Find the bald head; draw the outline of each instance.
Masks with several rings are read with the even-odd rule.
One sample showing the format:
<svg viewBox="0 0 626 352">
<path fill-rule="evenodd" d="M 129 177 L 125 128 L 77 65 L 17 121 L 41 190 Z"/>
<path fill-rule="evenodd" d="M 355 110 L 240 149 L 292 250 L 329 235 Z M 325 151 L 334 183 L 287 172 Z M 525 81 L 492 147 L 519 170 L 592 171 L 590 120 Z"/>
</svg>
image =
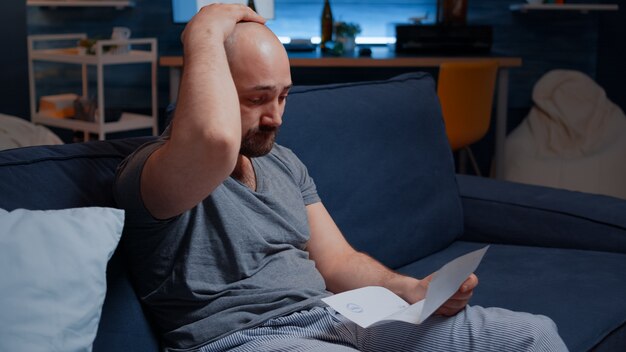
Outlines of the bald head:
<svg viewBox="0 0 626 352">
<path fill-rule="evenodd" d="M 289 65 L 288 58 L 285 49 L 276 36 L 269 28 L 264 25 L 253 22 L 242 22 L 237 24 L 234 31 L 227 39 L 225 43 L 226 52 L 232 75 L 243 73 L 248 68 L 254 68 L 255 70 L 264 69 L 268 66 L 282 65 L 288 67 Z"/>
</svg>

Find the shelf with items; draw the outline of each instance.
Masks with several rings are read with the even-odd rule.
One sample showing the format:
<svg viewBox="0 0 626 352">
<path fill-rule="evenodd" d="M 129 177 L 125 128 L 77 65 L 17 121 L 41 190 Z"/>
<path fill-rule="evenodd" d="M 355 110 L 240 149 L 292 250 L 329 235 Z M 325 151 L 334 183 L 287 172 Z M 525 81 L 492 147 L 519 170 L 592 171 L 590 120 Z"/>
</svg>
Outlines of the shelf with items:
<svg viewBox="0 0 626 352">
<path fill-rule="evenodd" d="M 100 128 L 98 124 L 90 121 L 52 117 L 49 116 L 44 113 L 36 113 L 33 121 L 40 124 L 54 127 L 74 130 L 97 134 L 103 132 L 104 134 L 139 129 L 153 128 L 153 120 L 151 116 L 139 114 L 123 112 L 119 120 L 118 121 L 105 123 L 102 129 Z M 98 118 L 98 114 L 96 112 L 96 118 Z"/>
<path fill-rule="evenodd" d="M 27 0 L 27 6 L 48 7 L 114 7 L 118 9 L 129 7 L 134 7 L 134 1 L 122 0 Z"/>
<path fill-rule="evenodd" d="M 510 10 L 525 13 L 529 11 L 578 11 L 584 14 L 588 13 L 591 11 L 615 11 L 619 10 L 619 6 L 616 4 L 556 4 L 514 4 L 510 5 Z"/>
<path fill-rule="evenodd" d="M 28 37 L 28 47 L 29 67 L 31 122 L 39 124 L 84 132 L 85 140 L 89 139 L 89 133 L 98 134 L 98 139 L 103 140 L 108 133 L 151 128 L 153 136 L 158 133 L 157 101 L 157 40 L 153 38 L 118 40 L 100 40 L 94 43 L 95 55 L 87 54 L 83 48 L 63 45 L 69 43 L 75 46 L 78 41 L 87 39 L 86 34 L 64 34 L 62 35 L 32 35 Z M 81 69 L 82 97 L 89 97 L 89 88 L 88 65 L 96 68 L 97 97 L 93 114 L 88 120 L 73 118 L 63 118 L 55 117 L 37 109 L 39 100 L 37 93 L 37 85 L 34 67 L 36 62 L 47 62 L 80 65 Z M 147 115 L 125 112 L 121 113 L 118 121 L 105 121 L 104 69 L 106 65 L 151 64 L 151 114 Z M 126 49 L 115 53 L 106 51 L 114 47 Z"/>
</svg>

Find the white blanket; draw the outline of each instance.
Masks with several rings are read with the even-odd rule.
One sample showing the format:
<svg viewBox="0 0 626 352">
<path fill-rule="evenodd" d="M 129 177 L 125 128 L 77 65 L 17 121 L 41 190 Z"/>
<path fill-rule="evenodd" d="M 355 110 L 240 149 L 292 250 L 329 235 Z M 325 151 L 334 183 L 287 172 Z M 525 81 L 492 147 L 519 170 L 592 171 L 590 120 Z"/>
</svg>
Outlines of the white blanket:
<svg viewBox="0 0 626 352">
<path fill-rule="evenodd" d="M 518 182 L 548 186 L 626 198 L 626 117 L 621 109 L 607 98 L 604 90 L 582 72 L 562 70 L 553 70 L 544 75 L 536 84 L 533 91 L 534 106 L 524 121 L 507 137 L 506 146 L 505 179 Z"/>
<path fill-rule="evenodd" d="M 63 144 L 59 137 L 48 129 L 42 126 L 38 126 L 23 119 L 7 115 L 0 114 L 0 150 L 37 145 L 48 145 Z"/>
</svg>

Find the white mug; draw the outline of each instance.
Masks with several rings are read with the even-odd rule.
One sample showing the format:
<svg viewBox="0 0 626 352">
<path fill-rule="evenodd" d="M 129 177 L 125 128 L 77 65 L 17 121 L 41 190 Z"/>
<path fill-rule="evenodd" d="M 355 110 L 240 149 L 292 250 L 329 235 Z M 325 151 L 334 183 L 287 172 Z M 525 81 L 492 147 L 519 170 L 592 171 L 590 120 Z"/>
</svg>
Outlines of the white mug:
<svg viewBox="0 0 626 352">
<path fill-rule="evenodd" d="M 113 27 L 111 38 L 113 40 L 126 40 L 130 39 L 131 34 L 131 30 L 126 27 Z M 118 54 L 126 54 L 130 52 L 130 45 L 119 45 L 113 49 L 111 53 Z"/>
</svg>

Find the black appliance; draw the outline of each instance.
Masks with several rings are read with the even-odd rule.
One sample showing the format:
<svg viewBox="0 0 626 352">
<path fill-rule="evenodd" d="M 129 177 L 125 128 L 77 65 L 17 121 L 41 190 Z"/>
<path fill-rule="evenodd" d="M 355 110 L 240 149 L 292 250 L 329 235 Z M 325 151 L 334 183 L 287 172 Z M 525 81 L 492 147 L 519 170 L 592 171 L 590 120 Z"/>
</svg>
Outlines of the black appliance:
<svg viewBox="0 0 626 352">
<path fill-rule="evenodd" d="M 411 24 L 395 24 L 395 30 L 396 38 L 395 51 L 399 53 L 430 54 L 485 54 L 490 52 L 492 44 L 492 27 L 485 25 L 433 25 Z"/>
</svg>

